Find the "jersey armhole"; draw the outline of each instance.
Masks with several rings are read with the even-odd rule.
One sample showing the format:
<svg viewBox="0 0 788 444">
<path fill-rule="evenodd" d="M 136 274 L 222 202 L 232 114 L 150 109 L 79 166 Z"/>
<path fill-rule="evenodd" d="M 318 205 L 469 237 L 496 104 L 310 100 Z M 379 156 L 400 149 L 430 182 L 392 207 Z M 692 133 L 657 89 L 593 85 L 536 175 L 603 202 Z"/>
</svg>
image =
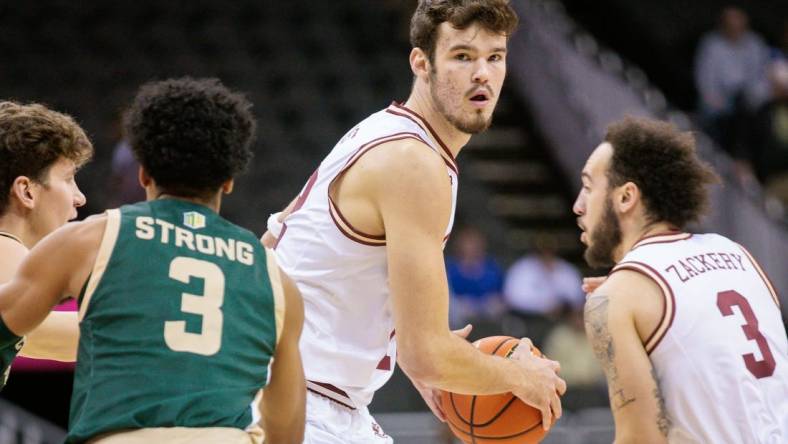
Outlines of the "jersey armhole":
<svg viewBox="0 0 788 444">
<path fill-rule="evenodd" d="M 107 216 L 101 242 L 95 259 L 93 267 L 88 277 L 79 306 L 78 321 L 82 321 L 87 311 L 91 298 L 97 287 L 109 263 L 113 251 L 118 238 L 120 228 L 121 216 L 119 209 L 111 209 L 106 211 Z"/>
<path fill-rule="evenodd" d="M 430 149 L 440 155 L 433 147 L 416 133 L 410 132 L 401 132 L 373 140 L 359 147 L 356 151 L 330 181 L 326 189 L 327 197 L 328 201 L 329 213 L 336 227 L 343 235 L 356 242 L 364 245 L 378 247 L 387 245 L 385 235 L 373 235 L 365 233 L 353 227 L 347 219 L 342 214 L 331 195 L 332 190 L 334 183 L 338 180 L 365 154 L 375 148 L 387 143 L 408 139 L 412 139 L 420 142 Z"/>
<path fill-rule="evenodd" d="M 273 295 L 276 337 L 275 344 L 278 345 L 282 332 L 286 308 L 285 303 L 284 289 L 282 283 L 279 267 L 274 253 L 272 249 L 264 248 L 266 255 L 266 262 L 269 279 Z"/>
<path fill-rule="evenodd" d="M 746 248 L 739 244 L 736 244 L 740 250 L 744 253 L 760 277 L 771 296 L 778 308 L 781 308 L 780 301 L 777 293 L 770 279 L 766 273 L 755 259 L 749 252 Z"/>
<path fill-rule="evenodd" d="M 653 332 L 648 336 L 643 345 L 645 350 L 648 355 L 656 348 L 665 336 L 670 328 L 675 317 L 675 297 L 669 284 L 658 272 L 648 265 L 640 262 L 630 261 L 617 264 L 611 271 L 610 275 L 618 271 L 628 270 L 637 272 L 645 276 L 657 284 L 661 291 L 663 299 L 663 308 L 660 320 Z"/>
</svg>

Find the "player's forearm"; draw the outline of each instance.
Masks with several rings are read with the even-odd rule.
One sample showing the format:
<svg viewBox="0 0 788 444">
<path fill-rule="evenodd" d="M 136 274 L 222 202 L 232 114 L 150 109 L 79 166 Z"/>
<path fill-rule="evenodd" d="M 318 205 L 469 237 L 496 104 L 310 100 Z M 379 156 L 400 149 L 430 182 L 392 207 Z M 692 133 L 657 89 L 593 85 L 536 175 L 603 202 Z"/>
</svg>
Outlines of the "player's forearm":
<svg viewBox="0 0 788 444">
<path fill-rule="evenodd" d="M 301 444 L 304 438 L 305 418 L 305 388 L 303 382 L 300 386 L 292 387 L 289 396 L 278 402 L 272 398 L 277 397 L 267 395 L 268 389 L 264 390 L 262 424 L 265 435 L 265 443 Z"/>
<path fill-rule="evenodd" d="M 41 325 L 26 336 L 25 344 L 20 351 L 21 356 L 40 359 L 48 359 L 66 362 L 76 362 L 79 334 L 77 314 L 73 312 L 51 312 Z"/>
<path fill-rule="evenodd" d="M 620 427 L 617 423 L 614 444 L 667 444 L 667 438 L 663 435 L 655 428 L 636 423 L 631 425 Z"/>
<path fill-rule="evenodd" d="M 522 369 L 513 362 L 506 359 L 482 353 L 465 340 L 449 332 L 444 338 L 420 338 L 419 343 L 411 348 L 400 340 L 398 362 L 410 377 L 432 387 L 456 393 L 473 394 L 494 394 L 512 391 L 518 376 L 522 374 Z"/>
</svg>

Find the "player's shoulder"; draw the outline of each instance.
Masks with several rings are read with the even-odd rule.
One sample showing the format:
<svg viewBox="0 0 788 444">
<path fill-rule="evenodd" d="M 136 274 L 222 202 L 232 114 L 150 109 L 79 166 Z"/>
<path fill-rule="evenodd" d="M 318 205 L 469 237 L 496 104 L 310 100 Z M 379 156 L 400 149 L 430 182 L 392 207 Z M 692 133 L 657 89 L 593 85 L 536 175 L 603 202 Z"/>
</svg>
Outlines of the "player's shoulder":
<svg viewBox="0 0 788 444">
<path fill-rule="evenodd" d="M 397 180 L 425 180 L 429 181 L 431 177 L 439 177 L 444 178 L 446 174 L 446 167 L 440 155 L 426 142 L 420 139 L 412 138 L 403 138 L 384 142 L 380 147 L 365 154 L 358 162 L 363 168 L 383 178 L 389 178 Z"/>
<path fill-rule="evenodd" d="M 606 280 L 594 291 L 590 297 L 597 295 L 603 295 L 608 298 L 611 302 L 627 309 L 634 310 L 640 304 L 647 300 L 662 300 L 662 289 L 654 278 L 642 270 L 634 268 L 621 268 L 610 274 Z"/>
<path fill-rule="evenodd" d="M 99 214 L 93 215 L 81 221 L 70 222 L 59 228 L 44 238 L 43 241 L 56 242 L 65 246 L 96 243 L 102 238 L 109 218 L 114 217 L 109 211 Z"/>
</svg>

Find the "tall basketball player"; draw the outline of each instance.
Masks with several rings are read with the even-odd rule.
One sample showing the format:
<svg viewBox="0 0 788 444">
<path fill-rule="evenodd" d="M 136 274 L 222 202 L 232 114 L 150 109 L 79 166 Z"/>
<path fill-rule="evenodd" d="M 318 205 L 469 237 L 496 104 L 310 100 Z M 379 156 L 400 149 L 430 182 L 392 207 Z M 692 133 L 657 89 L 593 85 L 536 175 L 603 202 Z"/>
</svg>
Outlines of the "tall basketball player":
<svg viewBox="0 0 788 444">
<path fill-rule="evenodd" d="M 107 211 L 104 215 L 60 228 L 33 248 L 10 283 L 0 288 L 0 339 L 10 343 L 36 326 L 63 296 L 79 296 L 80 339 L 67 443 L 250 443 L 256 437 L 244 430 L 253 423 L 252 403 L 259 390 L 265 385 L 261 407 L 262 423 L 269 443 L 301 443 L 303 432 L 305 389 L 298 344 L 304 310 L 296 288 L 253 234 L 218 216 L 222 195 L 233 190 L 233 177 L 242 172 L 250 161 L 254 122 L 247 99 L 229 91 L 216 80 L 184 79 L 148 84 L 140 90 L 129 113 L 127 129 L 136 158 L 141 162 L 140 180 L 146 191 L 148 201 Z"/>
<path fill-rule="evenodd" d="M 693 137 L 659 121 L 629 118 L 609 126 L 605 141 L 591 154 L 582 172 L 582 188 L 574 206 L 582 233 L 581 240 L 587 247 L 585 258 L 591 267 L 613 267 L 611 274 L 591 295 L 585 306 L 586 332 L 607 376 L 611 406 L 616 423 L 616 443 L 782 443 L 788 440 L 788 342 L 774 288 L 759 265 L 744 247 L 718 234 L 693 234 L 682 231 L 686 224 L 699 218 L 707 201 L 707 185 L 715 179 L 714 173 L 697 159 Z"/>
<path fill-rule="evenodd" d="M 305 360 L 308 394 L 306 444 L 391 442 L 366 410 L 375 392 L 389 379 L 397 361 L 439 417 L 443 417 L 435 402 L 436 388 L 461 393 L 485 394 L 510 392 L 541 410 L 546 428 L 561 414 L 559 394 L 565 390 L 565 384 L 557 375 L 558 363 L 532 356 L 526 340 L 510 360 L 482 354 L 448 327 L 448 291 L 442 248 L 452 228 L 458 182 L 456 156 L 474 134 L 484 131 L 490 124 L 506 73 L 507 39 L 516 27 L 517 16 L 506 0 L 421 0 L 412 18 L 410 66 L 415 77 L 412 92 L 405 104 L 395 103 L 356 125 L 342 138 L 314 172 L 299 195 L 285 211 L 271 217 L 264 242 L 275 247 L 282 268 L 294 279 L 305 299 L 305 325 L 301 347 Z"/>
<path fill-rule="evenodd" d="M 37 104 L 25 105 L 7 101 L 0 103 L 0 185 L 0 246 L 0 284 L 9 281 L 28 252 L 40 239 L 76 216 L 76 208 L 85 204 L 85 198 L 78 188 L 75 179 L 76 170 L 90 159 L 93 151 L 92 145 L 82 129 L 72 118 Z M 22 340 L 4 344 L 0 351 L 0 363 L 3 373 L 1 384 L 5 384 L 11 363 L 17 352 L 24 356 L 74 361 L 78 338 L 75 313 L 53 312 L 42 325 Z"/>
</svg>

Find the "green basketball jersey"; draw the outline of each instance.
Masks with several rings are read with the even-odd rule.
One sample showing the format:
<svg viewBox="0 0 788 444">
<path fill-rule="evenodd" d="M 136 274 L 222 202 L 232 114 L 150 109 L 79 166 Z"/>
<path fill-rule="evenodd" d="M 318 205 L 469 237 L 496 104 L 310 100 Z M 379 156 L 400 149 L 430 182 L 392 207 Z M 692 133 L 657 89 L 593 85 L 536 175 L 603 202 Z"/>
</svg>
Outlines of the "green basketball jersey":
<svg viewBox="0 0 788 444">
<path fill-rule="evenodd" d="M 67 443 L 82 442 L 97 435 L 118 430 L 160 427 L 247 427 L 252 421 L 251 402 L 266 382 L 283 315 L 281 285 L 275 264 L 252 233 L 227 221 L 206 207 L 175 199 L 166 199 L 140 203 L 107 212 L 107 224 L 92 273 L 80 297 L 80 339 L 71 406 Z"/>
<path fill-rule="evenodd" d="M 17 336 L 9 330 L 0 318 L 0 390 L 5 387 L 10 373 L 11 365 L 24 343 L 24 338 Z M 15 236 L 6 232 L 0 231 L 0 237 L 6 237 L 22 244 L 21 240 Z"/>
<path fill-rule="evenodd" d="M 24 343 L 24 338 L 17 336 L 10 331 L 0 319 L 0 390 L 5 387 L 10 373 L 11 365 Z"/>
</svg>

